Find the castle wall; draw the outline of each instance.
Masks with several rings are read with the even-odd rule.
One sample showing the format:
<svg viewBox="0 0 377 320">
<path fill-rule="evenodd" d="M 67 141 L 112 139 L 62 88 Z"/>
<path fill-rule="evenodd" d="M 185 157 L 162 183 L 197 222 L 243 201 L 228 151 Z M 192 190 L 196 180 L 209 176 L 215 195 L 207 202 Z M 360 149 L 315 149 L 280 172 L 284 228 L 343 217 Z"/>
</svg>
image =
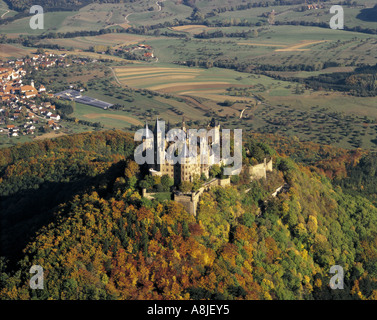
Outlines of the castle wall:
<svg viewBox="0 0 377 320">
<path fill-rule="evenodd" d="M 266 168 L 266 169 L 268 172 L 272 172 L 273 170 L 273 163 L 271 158 L 270 161 L 267 163 Z"/>
<path fill-rule="evenodd" d="M 271 172 L 273 171 L 272 162 L 272 158 L 268 163 L 265 158 L 264 161 L 264 162 L 260 164 L 253 166 L 249 167 L 249 172 L 252 179 L 258 179 L 265 178 L 265 180 L 267 176 L 266 174 L 267 172 Z"/>
<path fill-rule="evenodd" d="M 216 178 L 204 184 L 196 193 L 189 195 L 180 195 L 174 194 L 174 201 L 180 203 L 184 206 L 188 213 L 192 214 L 192 215 L 196 216 L 197 204 L 199 203 L 199 199 L 203 192 L 209 190 L 213 187 L 218 186 L 222 186 L 222 187 L 230 185 L 230 178 L 224 179 L 218 179 Z"/>
<path fill-rule="evenodd" d="M 196 212 L 197 204 L 199 199 L 198 195 L 197 197 L 193 197 L 190 195 L 178 195 L 174 194 L 174 201 L 175 201 L 183 205 L 187 212 L 192 215 L 196 216 Z"/>
<path fill-rule="evenodd" d="M 142 190 L 142 197 L 144 197 L 151 200 L 156 193 L 148 193 L 146 189 L 144 187 Z"/>
</svg>

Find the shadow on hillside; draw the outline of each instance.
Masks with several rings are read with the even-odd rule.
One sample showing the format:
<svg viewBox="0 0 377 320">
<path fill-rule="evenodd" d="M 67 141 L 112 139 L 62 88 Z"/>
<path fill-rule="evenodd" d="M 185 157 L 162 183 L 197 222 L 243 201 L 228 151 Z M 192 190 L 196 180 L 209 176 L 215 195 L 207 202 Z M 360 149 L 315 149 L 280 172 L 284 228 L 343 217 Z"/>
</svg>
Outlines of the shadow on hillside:
<svg viewBox="0 0 377 320">
<path fill-rule="evenodd" d="M 372 22 L 377 22 L 377 5 L 372 8 L 370 8 L 362 9 L 358 15 L 357 14 L 356 18 L 363 21 Z"/>
<path fill-rule="evenodd" d="M 87 176 L 78 177 L 73 182 L 48 182 L 44 183 L 37 189 L 20 191 L 12 195 L 0 198 L 0 256 L 4 256 L 10 261 L 8 266 L 11 270 L 15 266 L 15 262 L 21 258 L 22 250 L 35 234 L 40 229 L 56 219 L 56 214 L 59 204 L 66 203 L 73 199 L 75 195 L 84 193 L 89 191 L 97 191 L 103 198 L 107 193 L 112 191 L 113 182 L 124 172 L 125 166 L 125 162 L 121 161 L 111 166 L 104 174 L 93 177 Z"/>
</svg>

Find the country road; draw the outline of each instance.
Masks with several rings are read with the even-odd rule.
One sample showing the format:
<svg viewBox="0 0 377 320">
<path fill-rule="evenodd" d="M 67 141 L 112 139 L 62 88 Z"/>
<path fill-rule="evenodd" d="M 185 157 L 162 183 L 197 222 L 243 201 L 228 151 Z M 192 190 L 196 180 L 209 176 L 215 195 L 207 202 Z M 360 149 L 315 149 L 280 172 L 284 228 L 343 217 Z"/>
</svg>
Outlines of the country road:
<svg viewBox="0 0 377 320">
<path fill-rule="evenodd" d="M 158 6 L 158 10 L 156 11 L 160 12 L 162 9 L 161 4 L 160 6 L 160 2 L 163 2 L 161 1 L 156 1 L 156 5 Z"/>
<path fill-rule="evenodd" d="M 111 67 L 109 67 L 111 70 L 114 77 L 116 81 L 119 85 L 120 86 L 122 87 L 123 86 L 121 82 L 119 80 L 113 68 Z"/>
<path fill-rule="evenodd" d="M 10 10 L 7 10 L 6 12 L 2 14 L 0 18 L 2 19 L 6 14 L 10 12 Z"/>
<path fill-rule="evenodd" d="M 126 15 L 125 19 L 125 23 L 129 24 L 130 23 L 128 19 L 128 17 L 132 14 L 134 13 L 130 13 Z"/>
<path fill-rule="evenodd" d="M 244 111 L 248 109 L 248 107 L 247 107 L 243 109 L 240 115 L 240 119 L 242 119 Z"/>
<path fill-rule="evenodd" d="M 131 12 L 133 13 L 128 13 L 125 17 L 125 22 L 126 24 L 130 24 L 130 21 L 128 19 L 131 15 L 135 13 L 140 13 L 138 12 Z M 156 1 L 156 5 L 158 6 L 157 12 L 163 11 L 162 10 L 162 6 L 159 4 L 166 0 L 158 0 L 160 1 Z M 119 25 L 117 24 L 114 24 L 106 26 L 106 28 L 108 28 L 115 25 Z M 109 22 L 109 20 L 110 20 L 112 16 L 111 17 L 105 22 Z"/>
</svg>

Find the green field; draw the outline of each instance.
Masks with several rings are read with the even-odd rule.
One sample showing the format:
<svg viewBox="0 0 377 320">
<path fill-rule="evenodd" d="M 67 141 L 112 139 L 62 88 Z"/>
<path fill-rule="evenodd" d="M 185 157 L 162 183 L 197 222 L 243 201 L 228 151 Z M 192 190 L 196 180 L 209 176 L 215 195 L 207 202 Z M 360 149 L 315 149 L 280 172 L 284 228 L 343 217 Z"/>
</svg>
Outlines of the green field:
<svg viewBox="0 0 377 320">
<path fill-rule="evenodd" d="M 81 120 L 87 120 L 93 122 L 99 122 L 104 125 L 105 129 L 113 129 L 111 128 L 120 129 L 128 129 L 131 127 L 131 123 L 127 121 L 132 121 L 132 119 L 128 120 L 127 118 L 132 118 L 124 112 L 118 111 L 103 110 L 103 109 L 78 103 L 76 105 L 76 110 L 71 116 L 75 117 Z M 141 125 L 143 123 L 137 122 Z"/>
<path fill-rule="evenodd" d="M 96 36 L 88 37 L 79 37 L 63 39 L 45 39 L 38 42 L 44 44 L 56 44 L 65 48 L 87 50 L 91 47 L 96 46 L 115 47 L 123 45 L 129 45 L 144 42 L 153 38 L 150 36 L 146 36 L 129 34 L 121 33 L 116 33 L 114 34 L 108 34 Z"/>
<path fill-rule="evenodd" d="M 168 64 L 160 64 L 148 65 L 138 64 L 140 65 L 121 67 L 115 69 L 118 79 L 126 85 L 136 88 L 141 88 L 182 95 L 188 95 L 221 102 L 226 99 L 235 100 L 247 100 L 251 102 L 255 102 L 255 98 L 235 97 L 230 97 L 226 95 L 226 89 L 232 86 L 249 87 L 258 94 L 263 86 L 269 95 L 275 96 L 279 95 L 286 96 L 291 94 L 291 90 L 286 87 L 293 84 L 278 81 L 268 77 L 251 75 L 227 69 L 215 68 L 206 69 L 202 68 L 191 68 Z"/>
<path fill-rule="evenodd" d="M 55 32 L 59 31 L 63 23 L 66 18 L 73 15 L 75 13 L 66 11 L 64 12 L 48 12 L 44 13 L 44 29 L 36 29 L 34 30 L 30 28 L 30 18 L 28 17 L 16 20 L 8 24 L 4 25 L 0 25 L 1 33 L 7 34 L 10 36 L 15 36 L 21 34 L 39 35 L 45 32 Z"/>
<path fill-rule="evenodd" d="M 1 25 L 1 31 L 11 37 L 27 34 L 55 31 L 66 32 L 81 30 L 97 30 L 110 27 L 146 26 L 164 22 L 185 21 L 185 25 L 163 27 L 155 34 L 155 29 L 145 31 L 141 34 L 113 33 L 89 37 L 60 38 L 39 40 L 38 44 L 57 44 L 77 54 L 99 59 L 99 54 L 84 51 L 96 46 L 109 47 L 114 55 L 116 49 L 143 43 L 151 46 L 155 58 L 148 63 L 139 61 L 129 65 L 126 55 L 110 56 L 114 61 L 103 68 L 98 64 L 82 73 L 78 68 L 57 72 L 49 71 L 34 80 L 47 84 L 56 93 L 72 83 L 88 85 L 86 95 L 118 105 L 117 110 L 104 110 L 89 106 L 78 104 L 72 117 L 92 122 L 99 122 L 106 128 L 128 129 L 159 117 L 177 124 L 185 116 L 187 120 L 204 126 L 213 116 L 229 127 L 240 127 L 261 132 L 272 132 L 345 147 L 361 146 L 374 149 L 375 126 L 368 122 L 377 119 L 376 97 L 358 97 L 338 92 L 316 91 L 305 87 L 299 82 L 277 79 L 272 77 L 281 77 L 301 79 L 340 72 L 352 72 L 359 65 L 366 64 L 373 65 L 377 63 L 377 35 L 308 26 L 268 25 L 266 14 L 275 9 L 275 22 L 303 21 L 319 23 L 330 20 L 329 8 L 336 0 L 320 4 L 325 6 L 317 10 L 301 10 L 302 5 L 257 7 L 247 10 L 229 9 L 241 3 L 235 0 L 221 0 L 217 1 L 197 0 L 195 4 L 203 16 L 209 14 L 206 22 L 233 25 L 226 27 L 207 27 L 197 21 L 188 20 L 194 9 L 177 1 L 164 0 L 161 11 L 154 0 L 138 0 L 132 3 L 106 4 L 94 3 L 72 12 L 47 13 L 45 17 L 45 30 L 29 31 L 29 18 L 17 20 L 7 25 Z M 359 26 L 363 28 L 377 28 L 376 22 L 361 20 L 357 18 L 361 11 L 374 5 L 373 1 L 361 0 L 355 5 L 344 5 L 346 17 L 346 27 Z M 207 39 L 199 39 L 197 35 L 203 32 L 209 34 L 221 30 L 226 36 Z M 184 39 L 162 36 L 164 32 L 186 35 Z M 255 26 L 233 26 L 242 22 L 259 23 Z M 8 44 L 3 53 L 4 57 L 11 52 L 12 44 Z M 5 3 L 0 0 L 0 13 L 7 10 Z M 228 36 L 232 33 L 247 34 L 247 36 Z M 337 63 L 337 67 L 324 67 L 329 63 Z M 115 71 L 116 79 L 109 70 L 110 66 Z M 77 130 L 74 124 L 69 124 L 71 130 Z M 354 122 L 352 127 L 348 127 L 348 121 Z M 323 113 L 325 120 L 316 116 Z M 187 67 L 186 61 L 196 67 Z M 352 121 L 348 117 L 356 117 Z"/>
<path fill-rule="evenodd" d="M 215 28 L 227 33 L 254 30 L 258 30 L 258 36 L 250 39 L 232 38 L 194 39 L 187 41 L 176 39 L 154 39 L 147 42 L 155 48 L 155 52 L 162 62 L 178 61 L 194 59 L 209 59 L 215 61 L 219 59 L 235 59 L 239 62 L 278 65 L 303 64 L 333 61 L 348 65 L 360 63 L 368 63 L 373 64 L 377 63 L 377 36 L 351 32 L 314 27 L 274 26 L 255 28 L 243 27 Z M 299 51 L 294 47 L 298 45 L 305 45 Z"/>
<path fill-rule="evenodd" d="M 46 32 L 69 32 L 85 30 L 97 30 L 117 25 L 126 26 L 127 22 L 126 17 L 130 23 L 137 25 L 144 25 L 154 23 L 169 21 L 174 18 L 184 19 L 191 14 L 192 9 L 186 6 L 176 4 L 171 1 L 167 1 L 164 5 L 164 10 L 159 12 L 155 0 L 142 0 L 129 3 L 100 3 L 102 4 L 94 3 L 86 6 L 77 11 L 49 12 L 45 13 L 44 23 L 45 27 L 44 30 L 30 30 L 29 23 L 30 18 L 23 18 L 1 26 L 1 32 L 9 35 L 28 34 L 34 35 Z M 6 4 L 1 0 L 0 3 L 0 15 L 7 10 Z"/>
<path fill-rule="evenodd" d="M 10 17 L 16 14 L 16 12 L 12 10 L 10 10 L 8 6 L 5 2 L 6 1 L 0 0 L 0 20 L 3 19 Z"/>
</svg>

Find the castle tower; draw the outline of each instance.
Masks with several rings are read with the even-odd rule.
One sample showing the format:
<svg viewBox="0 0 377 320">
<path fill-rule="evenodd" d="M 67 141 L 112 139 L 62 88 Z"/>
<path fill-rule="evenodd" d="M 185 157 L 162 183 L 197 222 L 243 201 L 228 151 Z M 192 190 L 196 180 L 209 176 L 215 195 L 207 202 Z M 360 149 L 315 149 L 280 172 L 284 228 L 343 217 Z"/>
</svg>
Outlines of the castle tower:
<svg viewBox="0 0 377 320">
<path fill-rule="evenodd" d="M 165 122 L 163 121 L 159 121 L 157 117 L 154 129 L 154 149 L 155 157 L 154 155 L 155 163 L 155 170 L 159 171 L 161 170 L 161 166 L 164 162 L 166 144 L 165 146 Z"/>
<path fill-rule="evenodd" d="M 181 129 L 186 132 L 186 129 L 185 118 L 183 115 L 182 121 L 182 125 Z"/>
<path fill-rule="evenodd" d="M 146 121 L 145 130 L 145 135 L 143 139 L 144 144 L 145 142 L 146 148 L 147 149 L 151 149 L 153 146 L 153 136 L 151 136 L 149 132 L 150 132 L 147 122 Z"/>
</svg>

